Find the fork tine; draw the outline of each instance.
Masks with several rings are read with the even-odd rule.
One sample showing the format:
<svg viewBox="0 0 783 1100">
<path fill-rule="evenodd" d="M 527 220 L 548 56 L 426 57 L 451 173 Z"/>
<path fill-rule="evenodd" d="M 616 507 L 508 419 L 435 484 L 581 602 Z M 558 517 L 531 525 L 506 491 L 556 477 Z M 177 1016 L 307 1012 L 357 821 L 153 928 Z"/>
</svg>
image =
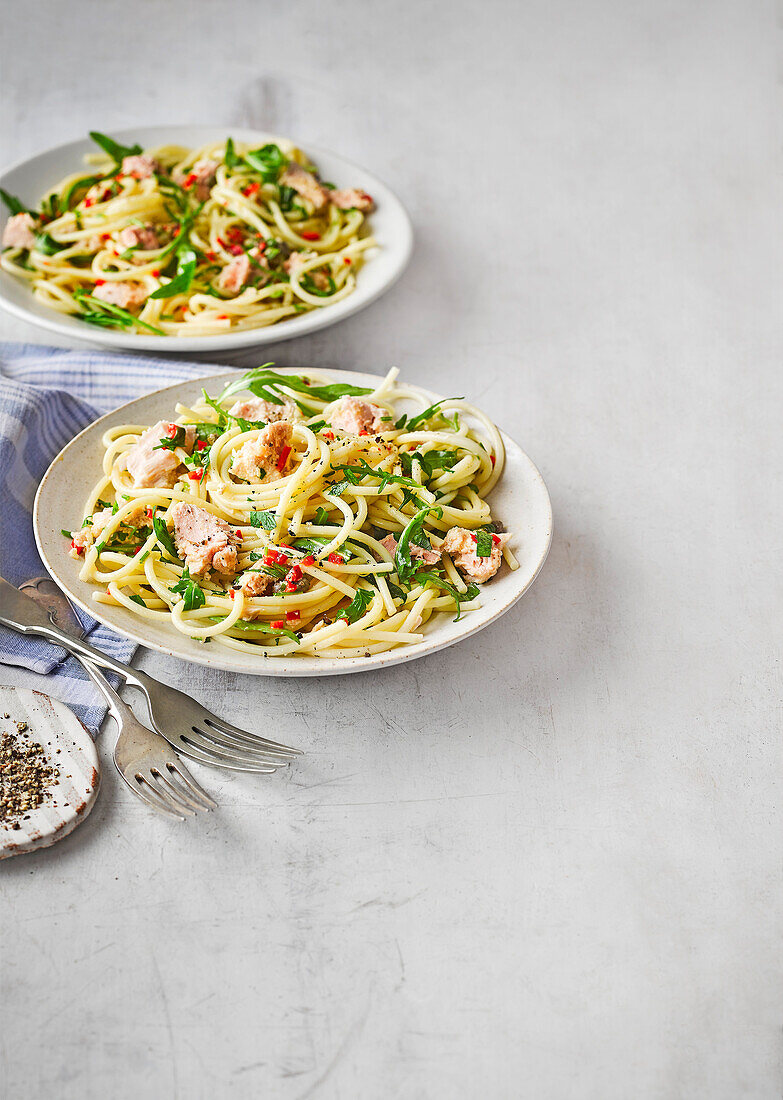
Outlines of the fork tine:
<svg viewBox="0 0 783 1100">
<path fill-rule="evenodd" d="M 150 795 L 142 784 L 135 779 L 132 781 L 127 778 L 119 768 L 117 768 L 118 773 L 122 779 L 134 795 L 153 809 L 165 816 L 181 821 L 185 820 L 184 815 L 174 812 L 170 809 L 165 807 L 155 798 Z"/>
<path fill-rule="evenodd" d="M 194 799 L 199 802 L 202 806 L 208 810 L 216 810 L 218 805 L 204 790 L 191 775 L 184 765 L 177 759 L 177 763 L 168 762 L 168 768 L 169 772 L 176 776 L 181 783 L 190 791 Z"/>
<path fill-rule="evenodd" d="M 219 767 L 231 770 L 256 773 L 270 774 L 276 771 L 277 767 L 267 764 L 247 764 L 221 757 L 213 753 L 211 748 L 206 752 L 188 737 L 181 736 L 176 739 L 176 746 L 177 752 L 183 754 L 196 761 L 211 767 Z"/>
<path fill-rule="evenodd" d="M 280 766 L 288 764 L 290 758 L 273 750 L 262 749 L 256 746 L 252 747 L 234 740 L 229 736 L 224 736 L 213 732 L 211 728 L 202 729 L 193 725 L 192 731 L 202 739 L 202 747 L 211 751 L 213 746 L 217 746 L 228 755 L 232 755 L 237 758 Z"/>
<path fill-rule="evenodd" d="M 273 769 L 287 765 L 289 760 L 269 758 L 265 753 L 249 752 L 228 747 L 212 736 L 209 732 L 192 727 L 191 731 L 183 736 L 203 751 L 211 754 L 215 754 L 227 760 L 232 760 L 244 763 L 266 765 Z"/>
<path fill-rule="evenodd" d="M 195 800 L 181 785 L 172 781 L 168 775 L 156 770 L 153 774 L 157 784 L 162 787 L 166 795 L 171 797 L 176 801 L 183 803 L 191 810 L 195 813 L 196 811 L 209 812 L 207 807 L 200 802 Z"/>
<path fill-rule="evenodd" d="M 195 816 L 196 811 L 184 801 L 169 793 L 165 786 L 160 773 L 156 768 L 149 768 L 144 772 L 140 773 L 144 782 L 163 802 L 184 815 Z"/>
<path fill-rule="evenodd" d="M 202 720 L 219 732 L 226 734 L 232 734 L 246 738 L 252 738 L 255 742 L 263 747 L 297 755 L 303 755 L 302 750 L 286 746 L 262 737 L 254 735 L 210 713 L 205 711 Z"/>
<path fill-rule="evenodd" d="M 265 739 L 248 734 L 243 736 L 224 730 L 213 724 L 204 721 L 204 725 L 208 728 L 199 731 L 225 746 L 236 749 L 253 751 L 275 757 L 292 757 L 299 754 L 299 750 L 274 747 L 275 743 L 266 741 Z"/>
</svg>

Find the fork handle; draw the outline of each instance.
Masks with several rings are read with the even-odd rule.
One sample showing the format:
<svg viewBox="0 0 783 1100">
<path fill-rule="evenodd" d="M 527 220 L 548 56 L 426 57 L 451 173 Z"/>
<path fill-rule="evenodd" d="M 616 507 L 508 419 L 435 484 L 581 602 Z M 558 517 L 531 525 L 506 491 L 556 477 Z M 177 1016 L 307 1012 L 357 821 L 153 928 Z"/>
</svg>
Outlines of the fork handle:
<svg viewBox="0 0 783 1100">
<path fill-rule="evenodd" d="M 86 657 L 100 667 L 115 672 L 129 685 L 147 692 L 148 684 L 156 683 L 143 672 L 121 663 L 81 639 L 76 638 L 62 630 L 50 621 L 47 612 L 31 598 L 0 577 L 0 623 L 18 632 L 40 636 L 59 645 L 74 656 Z"/>
</svg>

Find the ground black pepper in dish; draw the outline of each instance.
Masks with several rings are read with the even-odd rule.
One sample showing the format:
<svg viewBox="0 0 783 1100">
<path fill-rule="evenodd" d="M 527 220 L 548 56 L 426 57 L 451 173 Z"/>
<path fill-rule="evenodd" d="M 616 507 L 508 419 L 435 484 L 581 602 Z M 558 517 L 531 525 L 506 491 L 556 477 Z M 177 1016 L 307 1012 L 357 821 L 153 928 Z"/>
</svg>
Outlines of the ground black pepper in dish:
<svg viewBox="0 0 783 1100">
<path fill-rule="evenodd" d="M 21 721 L 15 723 L 16 732 L 3 731 L 0 735 L 0 821 L 16 829 L 20 828 L 19 819 L 52 797 L 51 790 L 60 773 L 59 767 L 50 763 L 42 746 L 28 735 L 28 723 Z"/>
</svg>

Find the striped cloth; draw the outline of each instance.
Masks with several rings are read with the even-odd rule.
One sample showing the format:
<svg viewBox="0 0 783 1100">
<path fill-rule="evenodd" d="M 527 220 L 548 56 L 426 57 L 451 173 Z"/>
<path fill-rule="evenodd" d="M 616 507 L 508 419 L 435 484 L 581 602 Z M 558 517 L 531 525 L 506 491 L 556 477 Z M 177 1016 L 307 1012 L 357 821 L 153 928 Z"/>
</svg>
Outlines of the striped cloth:
<svg viewBox="0 0 783 1100">
<path fill-rule="evenodd" d="M 95 350 L 66 350 L 32 345 L 0 343 L 0 575 L 14 585 L 47 574 L 35 547 L 31 518 L 33 502 L 38 484 L 53 458 L 77 433 L 103 413 L 155 389 L 215 372 L 214 366 L 105 353 Z M 79 664 L 59 647 L 0 627 L 0 664 L 14 665 L 56 678 L 56 696 L 68 704 L 88 728 L 96 733 L 107 710 Z M 135 644 L 119 637 L 77 609 L 92 643 L 117 659 L 127 662 L 135 652 Z M 42 683 L 44 691 L 53 690 Z"/>
</svg>

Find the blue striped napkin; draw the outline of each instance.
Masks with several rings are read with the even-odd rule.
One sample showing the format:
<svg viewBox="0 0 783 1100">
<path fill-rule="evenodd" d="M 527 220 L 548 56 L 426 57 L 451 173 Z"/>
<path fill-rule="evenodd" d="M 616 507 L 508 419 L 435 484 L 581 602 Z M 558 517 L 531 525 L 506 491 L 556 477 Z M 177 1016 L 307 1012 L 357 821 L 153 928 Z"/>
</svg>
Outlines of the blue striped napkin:
<svg viewBox="0 0 783 1100">
<path fill-rule="evenodd" d="M 0 575 L 14 585 L 47 573 L 35 547 L 31 518 L 35 490 L 50 463 L 66 443 L 99 415 L 157 388 L 216 372 L 213 366 L 106 353 L 95 350 L 67 350 L 23 344 L 0 343 Z M 79 664 L 59 647 L 0 627 L 0 662 L 55 677 L 57 697 L 67 703 L 89 729 L 96 733 L 107 710 Z M 135 652 L 135 644 L 117 636 L 82 612 L 77 612 L 94 645 L 126 663 Z"/>
</svg>

